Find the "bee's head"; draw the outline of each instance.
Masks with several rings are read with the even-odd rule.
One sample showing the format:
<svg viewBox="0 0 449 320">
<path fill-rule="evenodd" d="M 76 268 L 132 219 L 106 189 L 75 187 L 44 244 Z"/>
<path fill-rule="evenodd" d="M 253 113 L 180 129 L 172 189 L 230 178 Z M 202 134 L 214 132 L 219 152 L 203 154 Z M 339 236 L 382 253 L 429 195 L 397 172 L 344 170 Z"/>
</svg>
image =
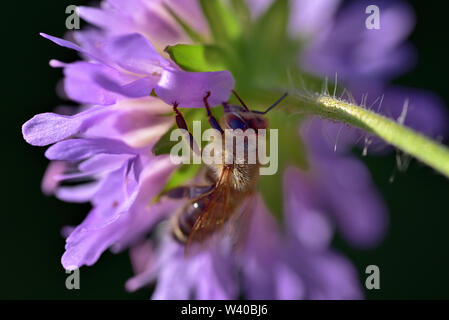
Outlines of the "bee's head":
<svg viewBox="0 0 449 320">
<path fill-rule="evenodd" d="M 267 129 L 268 125 L 268 120 L 265 114 L 279 104 L 287 95 L 287 92 L 271 106 L 263 112 L 259 111 L 251 111 L 245 104 L 237 94 L 233 91 L 234 95 L 236 95 L 237 99 L 241 102 L 242 106 L 232 105 L 225 104 L 225 116 L 224 121 L 226 128 L 235 130 L 240 129 L 244 131 L 250 128 L 255 130 L 257 132 L 258 129 Z"/>
<path fill-rule="evenodd" d="M 244 131 L 250 128 L 256 131 L 259 129 L 266 129 L 268 126 L 268 121 L 267 117 L 262 114 L 256 113 L 252 111 L 247 111 L 238 106 L 228 105 L 226 109 L 231 110 L 226 112 L 224 119 L 224 121 L 226 128 L 235 130 L 240 129 Z"/>
</svg>

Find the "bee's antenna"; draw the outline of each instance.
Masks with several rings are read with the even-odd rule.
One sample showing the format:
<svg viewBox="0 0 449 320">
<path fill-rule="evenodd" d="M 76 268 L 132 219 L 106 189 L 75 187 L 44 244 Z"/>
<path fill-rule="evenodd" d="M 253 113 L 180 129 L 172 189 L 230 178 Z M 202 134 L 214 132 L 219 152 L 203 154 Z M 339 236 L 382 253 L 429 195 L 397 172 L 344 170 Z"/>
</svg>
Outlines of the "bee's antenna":
<svg viewBox="0 0 449 320">
<path fill-rule="evenodd" d="M 232 92 L 239 101 L 241 104 L 246 110 L 246 111 L 250 111 L 249 109 L 240 97 L 235 90 L 232 90 Z"/>
<path fill-rule="evenodd" d="M 276 102 L 263 112 L 257 111 L 253 111 L 253 112 L 261 114 L 265 114 L 267 113 L 279 104 L 284 98 L 288 96 L 288 93 L 287 92 L 283 94 Z"/>
</svg>

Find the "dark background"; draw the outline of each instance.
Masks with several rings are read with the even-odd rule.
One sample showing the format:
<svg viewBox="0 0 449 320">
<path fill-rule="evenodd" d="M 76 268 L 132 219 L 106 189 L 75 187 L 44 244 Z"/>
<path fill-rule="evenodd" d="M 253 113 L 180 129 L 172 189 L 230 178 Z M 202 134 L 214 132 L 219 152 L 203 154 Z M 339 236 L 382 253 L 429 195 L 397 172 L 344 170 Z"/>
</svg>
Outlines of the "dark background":
<svg viewBox="0 0 449 320">
<path fill-rule="evenodd" d="M 52 1 L 6 1 L 2 3 L 1 74 L 2 110 L 2 127 L 6 129 L 2 136 L 2 187 L 0 267 L 0 298 L 47 299 L 140 299 L 149 297 L 149 292 L 145 291 L 129 294 L 124 289 L 124 283 L 133 274 L 127 253 L 116 255 L 106 252 L 95 266 L 82 268 L 81 273 L 81 290 L 68 291 L 65 287 L 66 275 L 60 263 L 64 242 L 59 232 L 62 226 L 77 224 L 83 219 L 89 206 L 69 204 L 41 195 L 40 182 L 48 161 L 43 156 L 44 148 L 31 147 L 24 142 L 21 135 L 21 125 L 36 113 L 50 111 L 61 102 L 55 92 L 55 86 L 61 78 L 61 72 L 48 66 L 49 59 L 54 57 L 64 61 L 72 61 L 77 58 L 75 53 L 52 44 L 38 36 L 39 31 L 61 36 L 65 33 L 65 7 L 70 4 L 85 4 L 85 1 Z M 334 244 L 355 263 L 363 282 L 366 265 L 377 264 L 381 271 L 381 289 L 367 292 L 367 297 L 373 299 L 438 298 L 449 298 L 449 205 L 449 181 L 428 168 L 414 161 L 405 174 L 397 174 L 394 182 L 390 184 L 389 179 L 395 167 L 394 154 L 382 157 L 364 157 L 363 161 L 369 166 L 375 181 L 384 196 L 390 211 L 390 231 L 384 242 L 377 249 L 366 251 L 352 250 L 337 238 Z M 411 1 L 417 13 L 417 26 L 410 40 L 419 50 L 419 63 L 413 71 L 394 82 L 412 87 L 429 89 L 439 94 L 449 107 L 449 94 L 447 77 L 449 73 L 449 57 L 447 17 L 447 9 L 443 7 L 444 1 Z"/>
</svg>

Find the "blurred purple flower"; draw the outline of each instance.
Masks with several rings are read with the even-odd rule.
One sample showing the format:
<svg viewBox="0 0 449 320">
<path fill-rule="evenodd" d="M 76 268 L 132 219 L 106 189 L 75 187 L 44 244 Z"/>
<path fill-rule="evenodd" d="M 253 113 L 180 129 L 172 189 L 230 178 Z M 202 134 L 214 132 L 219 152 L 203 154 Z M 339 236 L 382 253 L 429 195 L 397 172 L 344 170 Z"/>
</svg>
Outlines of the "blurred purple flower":
<svg viewBox="0 0 449 320">
<path fill-rule="evenodd" d="M 252 207 L 250 226 L 243 247 L 239 249 L 237 254 L 229 249 L 229 243 L 222 241 L 219 245 L 208 250 L 186 258 L 182 247 L 165 232 L 161 231 L 162 237 L 161 244 L 155 248 L 151 240 L 147 240 L 134 247 L 130 254 L 138 274 L 126 283 L 127 290 L 133 291 L 157 281 L 152 299 L 237 299 L 241 291 L 247 299 L 359 299 L 363 297 L 359 287 L 357 274 L 352 265 L 344 258 L 324 245 L 319 248 L 296 237 L 296 224 L 289 223 L 303 214 L 314 213 L 315 207 L 311 206 L 305 209 L 292 203 L 286 211 L 285 237 L 281 236 L 277 224 L 265 206 L 260 195 L 256 195 L 250 207 Z M 313 234 L 317 229 L 304 231 Z M 238 287 L 239 273 L 241 280 Z M 286 177 L 293 173 L 288 171 Z M 293 172 L 298 177 L 299 173 Z"/>
<path fill-rule="evenodd" d="M 365 26 L 365 21 L 368 16 L 364 11 L 368 4 L 358 1 L 352 1 L 340 6 L 340 0 L 317 1 L 301 0 L 293 3 L 291 21 L 291 33 L 305 39 L 305 46 L 300 55 L 300 64 L 303 69 L 315 75 L 332 79 L 337 75 L 340 88 L 345 87 L 347 93 L 343 96 L 394 119 L 398 119 L 404 110 L 404 124 L 434 138 L 444 136 L 447 132 L 448 115 L 439 98 L 432 94 L 418 90 L 388 86 L 387 82 L 392 78 L 410 69 L 415 64 L 416 56 L 414 48 L 405 41 L 412 31 L 415 23 L 413 9 L 405 1 L 372 1 L 368 5 L 378 5 L 381 16 L 381 26 L 379 30 L 368 30 Z M 383 153 L 390 149 L 378 138 L 369 136 L 357 129 L 325 120 L 312 119 L 303 125 L 302 136 L 308 148 L 310 161 L 313 165 L 310 174 L 313 187 L 319 195 L 321 204 L 326 208 L 332 222 L 351 245 L 364 248 L 376 246 L 383 238 L 386 232 L 388 221 L 385 205 L 372 182 L 368 171 L 361 162 L 349 153 L 356 144 L 370 153 Z M 301 13 L 296 11 L 307 7 L 308 18 L 303 17 L 305 10 Z M 408 110 L 403 109 L 404 102 L 408 102 Z M 312 19 L 324 15 L 325 19 Z"/>
<path fill-rule="evenodd" d="M 309 186 L 307 194 L 312 194 L 322 211 L 328 214 L 330 221 L 341 233 L 343 237 L 352 245 L 365 248 L 377 246 L 385 235 L 388 222 L 388 215 L 382 199 L 372 182 L 369 171 L 360 160 L 348 154 L 355 135 L 355 131 L 334 123 L 317 119 L 313 119 L 303 126 L 301 133 L 309 151 L 308 155 L 309 161 L 314 164 L 308 174 Z M 301 199 L 305 197 L 300 195 L 303 190 L 293 187 L 297 191 L 297 197 Z M 338 150 L 334 150 L 334 146 L 338 146 Z"/>
<path fill-rule="evenodd" d="M 408 4 L 403 1 L 378 1 L 371 1 L 368 5 L 377 5 L 380 11 L 381 19 L 380 30 L 371 30 L 366 28 L 365 21 L 369 15 L 364 12 L 368 4 L 360 1 L 353 1 L 342 7 L 329 19 L 317 28 L 316 22 L 311 22 L 315 28 L 315 32 L 308 38 L 308 42 L 300 57 L 302 67 L 307 71 L 320 76 L 331 76 L 337 74 L 340 80 L 350 87 L 357 84 L 368 86 L 365 90 L 369 90 L 370 86 L 378 82 L 382 83 L 407 70 L 415 63 L 415 53 L 411 45 L 405 42 L 413 29 L 415 22 L 414 13 Z M 321 13 L 320 7 L 316 6 L 316 16 Z M 337 1 L 324 1 L 328 5 L 332 5 Z M 301 18 L 298 14 L 293 20 Z"/>
</svg>

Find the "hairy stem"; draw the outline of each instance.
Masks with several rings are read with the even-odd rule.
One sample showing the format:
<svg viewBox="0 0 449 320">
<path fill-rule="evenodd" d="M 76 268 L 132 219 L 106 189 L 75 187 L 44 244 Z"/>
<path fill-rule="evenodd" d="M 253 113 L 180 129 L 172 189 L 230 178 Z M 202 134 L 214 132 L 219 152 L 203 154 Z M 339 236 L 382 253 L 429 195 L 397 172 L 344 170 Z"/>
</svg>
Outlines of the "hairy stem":
<svg viewBox="0 0 449 320">
<path fill-rule="evenodd" d="M 289 99 L 289 104 L 296 106 L 308 113 L 314 114 L 323 118 L 335 120 L 355 126 L 372 134 L 376 135 L 385 141 L 433 168 L 449 178 L 449 149 L 438 142 L 434 141 L 427 137 L 408 128 L 393 120 L 354 104 L 326 95 L 321 95 L 314 97 L 294 96 Z"/>
</svg>

